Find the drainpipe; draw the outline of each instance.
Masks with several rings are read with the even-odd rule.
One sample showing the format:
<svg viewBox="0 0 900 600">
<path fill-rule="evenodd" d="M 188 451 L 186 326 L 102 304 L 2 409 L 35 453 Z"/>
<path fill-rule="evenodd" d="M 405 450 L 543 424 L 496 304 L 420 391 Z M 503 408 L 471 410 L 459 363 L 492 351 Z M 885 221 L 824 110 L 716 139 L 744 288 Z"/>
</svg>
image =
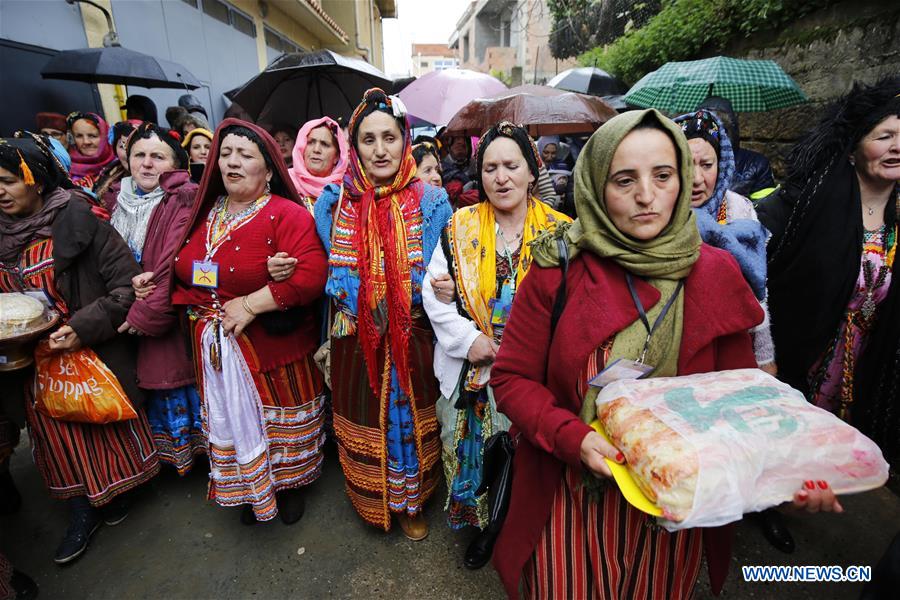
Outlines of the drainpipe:
<svg viewBox="0 0 900 600">
<path fill-rule="evenodd" d="M 368 59 L 370 59 L 370 54 L 371 50 L 360 46 L 360 41 L 359 34 L 360 32 L 358 14 L 358 8 L 356 3 L 354 2 L 353 10 L 355 26 L 355 43 L 356 51 L 361 53 L 365 53 L 366 58 L 367 62 L 372 62 Z"/>
<path fill-rule="evenodd" d="M 374 0 L 369 0 L 369 8 L 370 30 L 370 50 L 371 54 L 375 55 L 375 27 L 374 23 L 375 19 L 375 13 Z M 369 61 L 371 64 L 372 60 Z"/>
</svg>

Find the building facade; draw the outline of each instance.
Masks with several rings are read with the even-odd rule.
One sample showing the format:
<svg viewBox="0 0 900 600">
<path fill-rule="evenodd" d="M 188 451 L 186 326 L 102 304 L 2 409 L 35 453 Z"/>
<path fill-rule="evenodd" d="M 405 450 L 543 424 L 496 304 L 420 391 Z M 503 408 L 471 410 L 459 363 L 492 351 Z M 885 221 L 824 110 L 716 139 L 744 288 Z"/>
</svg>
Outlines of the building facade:
<svg viewBox="0 0 900 600">
<path fill-rule="evenodd" d="M 223 94 L 245 83 L 283 53 L 327 48 L 348 56 L 362 58 L 380 69 L 384 66 L 381 18 L 396 17 L 396 0 L 94 0 L 110 12 L 122 46 L 182 64 L 206 86 L 191 92 L 203 103 L 213 123 L 221 119 L 229 103 Z M 167 106 L 175 105 L 183 90 L 155 89 L 41 80 L 39 73 L 42 64 L 56 51 L 100 46 L 108 28 L 102 12 L 87 4 L 69 4 L 64 0 L 0 0 L 0 65 L 29 64 L 29 69 L 2 69 L 0 83 L 28 89 L 27 114 L 5 115 L 0 122 L 0 131 L 7 135 L 14 128 L 33 127 L 33 114 L 40 111 L 100 110 L 111 123 L 122 119 L 119 107 L 129 94 L 145 94 L 156 102 L 161 119 Z"/>
<path fill-rule="evenodd" d="M 525 83 L 544 83 L 559 72 L 577 65 L 575 59 L 557 60 L 551 56 L 548 43 L 552 22 L 551 16 L 545 0 L 473 0 L 457 23 L 456 30 L 451 36 L 449 46 L 456 51 L 461 68 L 501 75 L 514 85 Z"/>
<path fill-rule="evenodd" d="M 447 44 L 412 44 L 412 49 L 411 54 L 413 67 L 412 70 L 412 76 L 419 77 L 430 72 L 454 68 L 458 67 L 458 62 L 456 50 L 452 49 Z"/>
</svg>

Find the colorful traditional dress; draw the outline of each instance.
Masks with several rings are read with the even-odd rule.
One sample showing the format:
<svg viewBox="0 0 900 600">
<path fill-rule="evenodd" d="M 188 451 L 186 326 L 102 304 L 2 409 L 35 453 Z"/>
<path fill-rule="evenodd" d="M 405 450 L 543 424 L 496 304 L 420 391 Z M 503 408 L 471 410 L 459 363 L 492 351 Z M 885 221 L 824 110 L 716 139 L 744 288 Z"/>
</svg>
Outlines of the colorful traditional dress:
<svg viewBox="0 0 900 600">
<path fill-rule="evenodd" d="M 530 243 L 541 232 L 555 228 L 557 223 L 571 221 L 568 217 L 551 209 L 535 198 L 529 198 L 521 242 L 514 251 L 497 245 L 495 237 L 499 235 L 492 205 L 487 201 L 457 210 L 446 229 L 447 247 L 436 251 L 429 266 L 431 277 L 452 272 L 459 295 L 460 314 L 455 305 L 445 305 L 436 300 L 430 286 L 426 286 L 426 306 L 438 337 L 435 365 L 443 393 L 438 403 L 445 475 L 448 483 L 448 520 L 451 528 L 458 529 L 468 525 L 484 528 L 487 524 L 487 496 L 476 497 L 475 493 L 481 482 L 483 448 L 485 440 L 495 433 L 509 429 L 509 420 L 497 410 L 492 390 L 487 383 L 490 376 L 490 366 L 475 366 L 453 356 L 465 356 L 474 339 L 483 334 L 499 344 L 519 284 L 527 273 L 531 264 Z"/>
<path fill-rule="evenodd" d="M 424 256 L 433 254 L 442 227 L 452 214 L 444 191 L 413 180 L 397 202 L 388 204 L 376 201 L 374 211 L 389 210 L 396 228 L 392 247 L 370 253 L 373 262 L 369 265 L 373 278 L 375 304 L 369 303 L 378 332 L 374 356 L 369 355 L 360 330 L 359 308 L 361 291 L 359 236 L 362 202 L 345 197 L 337 217 L 334 240 L 330 239 L 333 210 L 340 192 L 337 186 L 327 186 L 315 205 L 317 228 L 329 254 L 329 272 L 326 292 L 336 307 L 332 333 L 332 394 L 335 432 L 348 495 L 356 511 L 369 523 L 389 531 L 391 513 L 418 514 L 439 483 L 440 443 L 434 404 L 439 394 L 433 374 L 433 334 L 421 306 L 421 291 L 425 271 Z M 394 345 L 391 320 L 383 300 L 391 287 L 408 297 L 410 325 L 405 349 Z M 393 282 L 383 277 L 392 260 L 404 265 L 400 280 Z M 405 364 L 398 368 L 398 353 L 404 355 Z"/>
<path fill-rule="evenodd" d="M 149 425 L 142 412 L 138 411 L 138 418 L 104 425 L 59 421 L 34 410 L 31 398 L 32 388 L 29 384 L 26 388 L 26 415 L 35 461 L 52 497 L 62 499 L 85 495 L 93 506 L 101 506 L 114 497 L 151 479 L 160 469 Z M 45 237 L 26 246 L 18 265 L 0 265 L 0 292 L 17 292 L 29 290 L 42 292 L 51 306 L 65 317 L 70 313 L 65 302 L 54 286 L 53 240 Z"/>
<path fill-rule="evenodd" d="M 228 215 L 225 196 L 216 199 L 204 218 L 197 221 L 176 259 L 173 304 L 188 306 L 198 389 L 202 400 L 202 425 L 208 440 L 211 465 L 209 497 L 222 506 L 252 505 L 257 521 L 270 520 L 277 515 L 275 492 L 307 485 L 321 475 L 323 434 L 322 429 L 324 380 L 312 360 L 319 328 L 309 313 L 299 327 L 284 335 L 270 335 L 256 318 L 240 336 L 225 336 L 221 327 L 224 303 L 268 286 L 281 308 L 310 305 L 317 299 L 324 274 L 324 256 L 306 209 L 282 197 L 265 195 L 239 214 Z M 277 248 L 288 252 L 300 260 L 292 278 L 277 283 L 270 281 L 265 262 Z M 195 286 L 194 261 L 218 264 L 217 287 Z"/>
<path fill-rule="evenodd" d="M 897 225 L 890 231 L 883 225 L 876 231 L 864 231 L 864 242 L 859 273 L 853 293 L 840 326 L 828 349 L 810 371 L 810 387 L 812 400 L 817 406 L 836 413 L 843 419 L 849 419 L 854 399 L 854 374 L 856 362 L 864 351 L 870 332 L 878 317 L 878 307 L 887 297 L 892 277 L 891 272 L 896 254 L 898 231 Z"/>
<path fill-rule="evenodd" d="M 566 466 L 553 500 L 550 518 L 544 528 L 534 553 L 525 566 L 522 579 L 525 598 L 546 599 L 577 599 L 615 600 L 627 598 L 664 598 L 671 600 L 690 598 L 699 575 L 703 551 L 702 529 L 689 529 L 671 533 L 659 527 L 653 518 L 630 505 L 615 485 L 604 481 L 599 491 L 585 489 L 582 471 Z M 587 382 L 604 368 L 613 345 L 610 339 L 590 355 L 579 379 L 579 396 L 583 398 L 588 394 Z"/>
</svg>

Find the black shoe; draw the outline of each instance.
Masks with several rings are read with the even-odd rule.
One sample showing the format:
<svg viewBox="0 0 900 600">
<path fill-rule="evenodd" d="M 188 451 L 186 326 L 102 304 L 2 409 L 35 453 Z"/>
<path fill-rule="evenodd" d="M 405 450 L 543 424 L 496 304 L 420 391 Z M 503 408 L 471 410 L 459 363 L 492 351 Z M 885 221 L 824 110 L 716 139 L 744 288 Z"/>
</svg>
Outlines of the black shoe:
<svg viewBox="0 0 900 600">
<path fill-rule="evenodd" d="M 276 493 L 276 502 L 281 519 L 286 525 L 294 524 L 302 518 L 305 511 L 305 491 L 301 488 L 294 488 L 280 491 Z"/>
<path fill-rule="evenodd" d="M 15 513 L 20 509 L 22 501 L 21 496 L 9 471 L 0 472 L 0 515 L 11 515 Z"/>
<path fill-rule="evenodd" d="M 251 504 L 243 504 L 242 507 L 240 518 L 241 523 L 245 525 L 254 525 L 258 523 L 253 508 Z"/>
<path fill-rule="evenodd" d="M 463 563 L 465 567 L 472 570 L 476 570 L 482 568 L 490 561 L 497 536 L 498 535 L 490 531 L 486 530 L 480 533 L 468 546 L 465 554 Z"/>
<path fill-rule="evenodd" d="M 790 554 L 794 552 L 795 547 L 795 543 L 782 516 L 777 510 L 772 509 L 768 509 L 757 514 L 757 521 L 764 536 L 771 546 L 782 552 Z"/>
<path fill-rule="evenodd" d="M 98 511 L 92 508 L 73 510 L 70 526 L 56 551 L 54 561 L 58 564 L 66 564 L 76 559 L 86 550 L 91 537 L 101 524 L 102 520 Z"/>
<path fill-rule="evenodd" d="M 15 593 L 14 600 L 32 600 L 38 596 L 38 586 L 29 576 L 17 570 L 13 570 L 12 576 L 10 580 L 10 586 Z"/>
<path fill-rule="evenodd" d="M 129 514 L 129 505 L 121 495 L 116 497 L 108 504 L 100 509 L 101 511 L 104 523 L 109 526 L 113 526 L 117 525 L 126 519 Z"/>
</svg>

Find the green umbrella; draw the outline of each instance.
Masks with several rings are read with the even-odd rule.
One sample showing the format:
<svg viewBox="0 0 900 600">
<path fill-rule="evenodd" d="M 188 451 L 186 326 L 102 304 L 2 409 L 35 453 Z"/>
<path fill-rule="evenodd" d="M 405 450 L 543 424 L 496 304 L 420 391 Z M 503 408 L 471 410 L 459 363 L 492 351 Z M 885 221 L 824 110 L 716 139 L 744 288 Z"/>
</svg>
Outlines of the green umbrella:
<svg viewBox="0 0 900 600">
<path fill-rule="evenodd" d="M 695 110 L 698 104 L 711 95 L 723 97 L 730 101 L 737 112 L 761 112 L 801 104 L 809 100 L 793 80 L 773 60 L 746 60 L 720 56 L 702 60 L 667 63 L 657 70 L 646 75 L 632 87 L 624 99 L 629 104 L 646 108 L 655 108 L 672 113 L 682 113 Z"/>
</svg>

